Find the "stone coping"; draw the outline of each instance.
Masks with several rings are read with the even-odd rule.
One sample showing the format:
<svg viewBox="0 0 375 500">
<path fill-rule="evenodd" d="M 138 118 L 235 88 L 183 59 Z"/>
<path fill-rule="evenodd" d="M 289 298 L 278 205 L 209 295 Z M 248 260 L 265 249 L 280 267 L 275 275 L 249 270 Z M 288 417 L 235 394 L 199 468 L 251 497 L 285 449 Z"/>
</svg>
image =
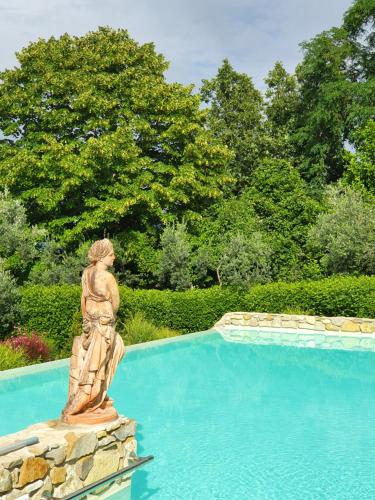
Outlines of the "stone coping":
<svg viewBox="0 0 375 500">
<path fill-rule="evenodd" d="M 29 498 L 40 500 L 47 491 L 54 498 L 61 498 L 75 491 L 127 466 L 130 460 L 136 458 L 135 421 L 126 417 L 121 416 L 113 422 L 93 425 L 69 425 L 56 420 L 32 425 L 21 431 L 0 438 L 0 447 L 32 437 L 38 437 L 40 443 L 0 456 L 0 500 L 11 500 L 19 498 Z M 119 482 L 129 484 L 129 475 Z"/>
<path fill-rule="evenodd" d="M 23 367 L 0 371 L 0 381 L 38 373 L 62 367 L 67 367 L 69 364 L 70 358 L 65 358 L 63 359 L 30 365 Z M 207 335 L 213 332 L 215 330 L 206 330 L 208 331 L 197 332 L 156 340 L 125 346 L 126 352 L 130 352 L 140 350 L 157 347 L 161 345 L 172 343 L 179 342 L 193 338 Z"/>
</svg>

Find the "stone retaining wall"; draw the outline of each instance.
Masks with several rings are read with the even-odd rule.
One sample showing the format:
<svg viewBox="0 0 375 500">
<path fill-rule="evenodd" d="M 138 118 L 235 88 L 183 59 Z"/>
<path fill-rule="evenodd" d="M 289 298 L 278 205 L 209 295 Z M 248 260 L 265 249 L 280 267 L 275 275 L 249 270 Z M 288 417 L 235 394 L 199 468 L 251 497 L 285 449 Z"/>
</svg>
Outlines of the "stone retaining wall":
<svg viewBox="0 0 375 500">
<path fill-rule="evenodd" d="M 215 324 L 214 328 L 218 329 L 236 326 L 276 328 L 294 329 L 301 330 L 314 330 L 330 332 L 355 333 L 363 333 L 370 334 L 375 333 L 375 319 L 347 317 L 325 317 L 305 315 L 295 315 L 266 313 L 248 312 L 228 312 Z"/>
<path fill-rule="evenodd" d="M 35 436 L 39 438 L 39 443 L 8 454 L 0 457 L 0 500 L 27 499 L 39 500 L 43 498 L 43 493 L 49 493 L 50 498 L 61 498 L 114 472 L 128 465 L 129 461 L 136 457 L 135 421 L 124 417 L 119 417 L 116 421 L 105 424 L 84 426 L 80 425 L 72 426 L 54 421 L 33 425 L 17 433 L 5 436 L 0 438 L 0 446 L 4 446 Z M 130 483 L 129 476 L 123 481 Z"/>
<path fill-rule="evenodd" d="M 271 344 L 301 347 L 328 349 L 358 350 L 375 352 L 375 320 L 364 318 L 332 317 L 324 317 L 301 315 L 273 314 L 262 313 L 233 312 L 225 314 L 214 327 L 226 341 L 253 344 Z"/>
</svg>

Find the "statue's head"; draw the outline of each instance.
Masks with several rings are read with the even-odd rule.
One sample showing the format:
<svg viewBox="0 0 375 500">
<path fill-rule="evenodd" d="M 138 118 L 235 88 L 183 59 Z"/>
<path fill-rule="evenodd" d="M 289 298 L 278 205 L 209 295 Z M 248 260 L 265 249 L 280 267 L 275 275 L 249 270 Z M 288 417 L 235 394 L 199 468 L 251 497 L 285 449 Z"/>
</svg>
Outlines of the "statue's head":
<svg viewBox="0 0 375 500">
<path fill-rule="evenodd" d="M 94 265 L 100 261 L 108 266 L 112 266 L 114 259 L 115 261 L 115 256 L 113 246 L 109 239 L 105 238 L 104 239 L 95 241 L 91 246 L 88 253 L 88 258 L 91 264 Z"/>
</svg>

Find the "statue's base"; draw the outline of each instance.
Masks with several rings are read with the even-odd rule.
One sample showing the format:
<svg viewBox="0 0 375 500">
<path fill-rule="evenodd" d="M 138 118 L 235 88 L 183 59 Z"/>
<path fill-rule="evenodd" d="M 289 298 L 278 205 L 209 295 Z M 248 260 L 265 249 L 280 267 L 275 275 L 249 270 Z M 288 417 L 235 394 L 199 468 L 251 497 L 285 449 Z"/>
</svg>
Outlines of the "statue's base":
<svg viewBox="0 0 375 500">
<path fill-rule="evenodd" d="M 61 420 L 65 423 L 72 425 L 92 425 L 114 421 L 118 418 L 118 414 L 114 407 L 110 406 L 105 408 L 99 408 L 92 412 L 87 412 L 79 414 L 73 415 L 63 415 Z"/>
<path fill-rule="evenodd" d="M 70 425 L 57 420 L 36 424 L 17 433 L 0 438 L 0 446 L 10 445 L 18 441 L 38 437 L 39 443 L 25 447 L 13 452 L 0 456 L 0 500 L 12 500 L 31 497 L 36 500 L 46 497 L 56 499 L 60 499 L 72 494 L 85 486 L 89 486 L 103 478 L 129 465 L 136 457 L 135 421 L 120 416 L 112 422 L 93 425 Z M 130 498 L 130 473 L 126 477 L 112 480 L 105 486 L 101 486 L 88 496 L 94 498 L 108 498 L 115 492 L 123 500 Z"/>
</svg>

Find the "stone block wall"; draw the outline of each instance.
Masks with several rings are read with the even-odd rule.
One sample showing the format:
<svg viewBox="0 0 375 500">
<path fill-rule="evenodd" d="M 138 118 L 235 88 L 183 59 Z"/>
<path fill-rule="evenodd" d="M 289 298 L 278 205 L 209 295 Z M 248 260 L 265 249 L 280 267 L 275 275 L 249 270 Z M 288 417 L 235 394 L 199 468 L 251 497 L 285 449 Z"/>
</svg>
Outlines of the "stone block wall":
<svg viewBox="0 0 375 500">
<path fill-rule="evenodd" d="M 375 333 L 375 319 L 348 317 L 325 317 L 305 315 L 295 315 L 267 313 L 249 312 L 228 312 L 215 324 L 214 328 L 218 329 L 236 327 L 247 327 L 278 328 L 304 330 L 312 330 L 324 332 L 355 333 L 363 333 L 370 334 Z"/>
<path fill-rule="evenodd" d="M 46 492 L 53 498 L 61 498 L 75 491 L 127 466 L 130 460 L 136 458 L 135 421 L 124 417 L 119 417 L 116 421 L 104 424 L 81 426 L 71 426 L 58 421 L 54 421 L 33 425 L 17 433 L 5 436 L 0 438 L 0 446 L 4 446 L 32 437 L 39 437 L 39 443 L 8 454 L 0 457 L 0 500 L 27 499 L 40 500 Z M 129 482 L 129 477 L 124 480 Z"/>
<path fill-rule="evenodd" d="M 225 314 L 214 327 L 226 341 L 253 344 L 271 344 L 289 346 L 328 349 L 360 350 L 375 352 L 375 320 L 366 318 L 338 317 L 323 317 L 303 315 L 271 314 L 265 313 L 234 312 Z"/>
</svg>

